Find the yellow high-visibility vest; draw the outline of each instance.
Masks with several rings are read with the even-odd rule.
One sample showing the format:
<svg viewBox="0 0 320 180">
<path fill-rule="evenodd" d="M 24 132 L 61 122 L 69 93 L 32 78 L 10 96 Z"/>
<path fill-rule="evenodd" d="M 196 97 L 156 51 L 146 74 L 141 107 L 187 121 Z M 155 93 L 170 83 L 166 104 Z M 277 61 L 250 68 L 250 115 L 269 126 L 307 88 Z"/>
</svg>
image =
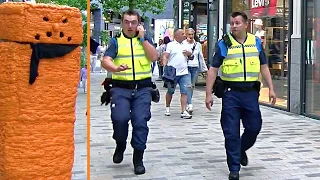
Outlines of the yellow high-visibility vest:
<svg viewBox="0 0 320 180">
<path fill-rule="evenodd" d="M 256 37 L 252 34 L 248 33 L 247 38 L 244 44 L 238 43 L 230 34 L 229 36 L 232 43 L 232 46 L 228 48 L 227 57 L 223 61 L 221 68 L 222 73 L 220 78 L 225 81 L 242 82 L 247 82 L 258 81 L 259 78 L 260 68 L 259 52 L 256 43 Z"/>
<path fill-rule="evenodd" d="M 112 75 L 112 79 L 117 80 L 129 81 L 147 79 L 147 78 L 151 78 L 151 63 L 147 58 L 145 54 L 145 52 L 141 43 L 137 37 L 131 38 L 126 38 L 121 32 L 120 36 L 117 37 L 118 51 L 116 58 L 114 60 L 114 64 L 118 66 L 122 64 L 126 64 L 127 65 L 129 69 L 124 71 L 118 72 L 113 72 Z"/>
</svg>

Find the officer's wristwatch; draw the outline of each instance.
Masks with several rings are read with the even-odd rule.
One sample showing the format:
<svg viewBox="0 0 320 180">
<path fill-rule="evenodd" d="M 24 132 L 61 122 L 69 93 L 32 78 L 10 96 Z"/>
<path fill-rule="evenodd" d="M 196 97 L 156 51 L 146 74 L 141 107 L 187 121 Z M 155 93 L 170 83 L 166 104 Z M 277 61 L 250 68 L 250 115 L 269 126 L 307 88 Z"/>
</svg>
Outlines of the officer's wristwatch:
<svg viewBox="0 0 320 180">
<path fill-rule="evenodd" d="M 145 41 L 146 40 L 143 36 L 142 38 L 139 38 L 139 40 L 141 43 Z"/>
</svg>

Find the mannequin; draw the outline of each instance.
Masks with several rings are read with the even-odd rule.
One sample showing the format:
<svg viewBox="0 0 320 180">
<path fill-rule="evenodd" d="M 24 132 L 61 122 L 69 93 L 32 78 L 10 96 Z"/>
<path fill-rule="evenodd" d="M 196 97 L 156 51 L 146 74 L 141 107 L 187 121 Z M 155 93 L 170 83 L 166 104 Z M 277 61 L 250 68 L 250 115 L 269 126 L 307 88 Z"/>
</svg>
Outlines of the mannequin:
<svg viewBox="0 0 320 180">
<path fill-rule="evenodd" d="M 259 37 L 262 41 L 263 42 L 265 34 L 265 31 L 263 29 L 263 23 L 261 19 L 256 19 L 254 23 L 255 27 L 258 29 L 255 34 L 255 36 Z"/>
<path fill-rule="evenodd" d="M 255 36 L 259 37 L 261 40 L 263 46 L 265 46 L 264 42 L 265 32 L 263 29 L 263 21 L 260 19 L 256 19 L 254 23 L 254 24 L 257 29 L 257 32 L 256 30 Z M 261 83 L 261 89 L 263 86 L 262 76 L 260 72 L 259 76 L 259 80 Z"/>
</svg>

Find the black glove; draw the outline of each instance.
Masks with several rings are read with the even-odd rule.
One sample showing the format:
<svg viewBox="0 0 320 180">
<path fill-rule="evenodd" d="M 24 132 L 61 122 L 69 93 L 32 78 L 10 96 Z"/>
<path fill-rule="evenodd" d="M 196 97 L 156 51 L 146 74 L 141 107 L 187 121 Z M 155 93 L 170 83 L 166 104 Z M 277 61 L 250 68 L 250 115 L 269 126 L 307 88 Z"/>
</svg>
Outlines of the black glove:
<svg viewBox="0 0 320 180">
<path fill-rule="evenodd" d="M 112 80 L 110 78 L 106 78 L 104 82 L 101 84 L 103 85 L 105 90 L 106 90 L 101 96 L 101 107 L 104 103 L 106 106 L 110 103 L 111 99 L 110 91 L 112 87 Z"/>
<path fill-rule="evenodd" d="M 106 106 L 110 103 L 111 99 L 109 92 L 104 92 L 101 96 L 101 107 L 104 103 Z"/>
</svg>

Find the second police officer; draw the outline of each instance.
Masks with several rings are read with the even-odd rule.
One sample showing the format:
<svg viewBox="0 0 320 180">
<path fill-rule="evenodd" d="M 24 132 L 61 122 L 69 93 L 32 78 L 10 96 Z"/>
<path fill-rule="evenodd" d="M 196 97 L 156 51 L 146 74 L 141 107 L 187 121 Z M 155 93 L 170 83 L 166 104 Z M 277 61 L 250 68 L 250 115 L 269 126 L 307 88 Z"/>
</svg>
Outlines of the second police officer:
<svg viewBox="0 0 320 180">
<path fill-rule="evenodd" d="M 222 83 L 216 89 L 222 89 L 222 92 L 217 92 L 222 98 L 221 125 L 225 139 L 225 145 L 227 157 L 227 162 L 229 170 L 229 180 L 239 180 L 239 175 L 240 167 L 248 165 L 248 159 L 246 151 L 253 146 L 261 129 L 262 123 L 261 113 L 259 107 L 259 94 L 260 88 L 259 73 L 261 73 L 269 88 L 269 100 L 273 106 L 276 101 L 276 95 L 274 91 L 272 81 L 263 47 L 260 39 L 249 33 L 246 30 L 248 26 L 248 18 L 246 14 L 242 12 L 233 12 L 230 17 L 231 31 L 231 35 L 224 35 L 223 39 L 218 42 L 216 47 L 216 51 L 211 62 L 211 66 L 208 73 L 206 85 L 206 106 L 210 111 L 213 102 L 212 95 L 212 88 L 215 82 L 219 67 L 221 67 L 221 77 Z M 240 138 L 240 118 L 244 127 L 244 132 Z"/>
<path fill-rule="evenodd" d="M 150 108 L 152 99 L 151 63 L 157 59 L 157 52 L 151 41 L 145 37 L 145 31 L 142 25 L 140 25 L 141 19 L 140 15 L 135 10 L 127 10 L 122 15 L 122 31 L 116 38 L 112 38 L 109 47 L 106 51 L 102 65 L 108 72 L 112 72 L 112 89 L 110 90 L 111 98 L 111 118 L 113 125 L 113 138 L 116 142 L 116 148 L 113 157 L 113 163 L 121 163 L 123 159 L 123 155 L 126 148 L 128 133 L 129 120 L 130 120 L 133 128 L 131 143 L 134 150 L 133 156 L 134 172 L 136 174 L 145 174 L 145 168 L 143 164 L 143 156 L 146 145 L 149 129 L 146 123 L 150 120 L 151 116 Z"/>
</svg>

